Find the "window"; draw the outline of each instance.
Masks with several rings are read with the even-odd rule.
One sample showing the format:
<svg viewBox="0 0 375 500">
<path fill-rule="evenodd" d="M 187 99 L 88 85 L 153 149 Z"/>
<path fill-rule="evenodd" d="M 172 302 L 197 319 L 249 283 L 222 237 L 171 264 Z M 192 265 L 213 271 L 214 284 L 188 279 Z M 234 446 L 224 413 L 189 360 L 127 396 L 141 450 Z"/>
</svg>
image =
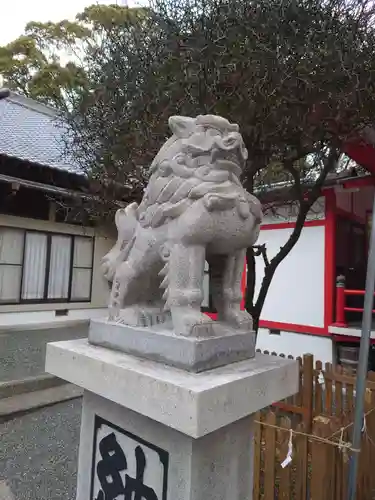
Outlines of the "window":
<svg viewBox="0 0 375 500">
<path fill-rule="evenodd" d="M 207 261 L 205 261 L 204 273 L 203 282 L 203 297 L 202 306 L 203 310 L 207 310 L 209 309 L 210 299 L 210 282 L 209 269 L 209 265 Z"/>
<path fill-rule="evenodd" d="M 19 301 L 22 270 L 24 236 L 23 232 L 11 229 L 0 229 L 0 303 L 16 303 Z"/>
<path fill-rule="evenodd" d="M 212 298 L 210 290 L 210 270 L 209 265 L 207 261 L 205 261 L 204 273 L 203 282 L 203 299 L 201 307 L 201 311 L 211 313 L 215 313 L 217 312 L 213 305 L 212 300 Z"/>
<path fill-rule="evenodd" d="M 25 237 L 23 267 L 21 300 L 44 300 L 45 278 L 47 269 L 47 235 L 40 233 L 26 233 Z"/>
<path fill-rule="evenodd" d="M 48 288 L 47 295 L 48 299 L 69 299 L 69 286 L 71 271 L 71 263 L 72 245 L 77 237 L 73 238 L 69 236 L 61 235 L 51 235 L 50 257 L 50 261 L 48 277 Z M 92 245 L 91 240 L 89 240 L 90 250 Z M 90 252 L 90 260 L 92 258 Z"/>
<path fill-rule="evenodd" d="M 71 294 L 72 300 L 89 300 L 91 293 L 92 269 L 92 243 L 90 239 L 82 237 L 76 237 L 74 240 L 74 250 L 72 272 L 72 281 Z"/>
<path fill-rule="evenodd" d="M 88 237 L 30 231 L 20 229 L 0 228 L 0 303 L 18 303 L 33 302 L 37 303 L 50 302 L 67 302 L 90 301 L 91 293 L 93 258 L 93 238 Z"/>
</svg>

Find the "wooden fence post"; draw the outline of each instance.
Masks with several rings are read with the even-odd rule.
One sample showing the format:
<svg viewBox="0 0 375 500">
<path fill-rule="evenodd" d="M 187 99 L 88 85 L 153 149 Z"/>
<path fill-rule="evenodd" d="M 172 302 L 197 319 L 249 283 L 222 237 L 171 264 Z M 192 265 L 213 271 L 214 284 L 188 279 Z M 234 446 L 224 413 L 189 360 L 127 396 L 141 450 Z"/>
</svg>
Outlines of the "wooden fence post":
<svg viewBox="0 0 375 500">
<path fill-rule="evenodd" d="M 292 479 L 291 472 L 293 465 L 292 463 L 282 468 L 281 464 L 283 460 L 287 457 L 289 446 L 290 433 L 284 430 L 279 429 L 278 434 L 278 441 L 280 452 L 279 458 L 277 466 L 278 486 L 278 500 L 290 500 L 292 497 L 292 493 L 291 489 L 292 485 Z M 282 417 L 280 423 L 281 428 L 286 429 L 292 429 L 292 423 L 289 417 Z"/>
<path fill-rule="evenodd" d="M 314 392 L 315 408 L 315 415 L 319 415 L 322 413 L 323 409 L 322 399 L 323 397 L 322 386 L 320 379 L 320 375 L 323 374 L 322 362 L 318 359 L 315 364 L 315 388 Z"/>
<path fill-rule="evenodd" d="M 336 470 L 335 456 L 336 448 L 332 445 L 320 442 L 313 439 L 311 445 L 311 470 L 312 468 L 310 495 L 311 500 L 335 500 L 335 488 L 336 478 L 335 474 Z M 314 419 L 313 428 L 313 435 L 323 437 L 329 437 L 336 429 L 332 429 L 332 423 L 330 417 L 319 416 Z"/>
<path fill-rule="evenodd" d="M 312 354 L 305 354 L 303 357 L 303 362 L 302 366 L 303 370 L 302 381 L 302 404 L 304 409 L 303 422 L 303 433 L 310 434 L 312 429 L 313 413 L 313 379 L 314 375 L 313 366 L 314 361 Z M 300 470 L 297 487 L 297 498 L 306 499 L 307 497 L 308 475 L 308 460 L 309 444 L 307 436 L 302 436 L 299 438 L 298 457 L 299 461 L 298 466 Z"/>
<path fill-rule="evenodd" d="M 254 440 L 253 445 L 254 449 L 253 451 L 254 455 L 253 464 L 253 500 L 260 500 L 260 487 L 261 465 L 261 454 L 262 438 L 261 440 L 262 432 L 262 428 L 261 423 L 254 422 Z M 254 420 L 261 422 L 262 416 L 260 411 L 254 415 Z"/>
<path fill-rule="evenodd" d="M 313 416 L 313 380 L 314 376 L 313 367 L 314 360 L 313 359 L 313 355 L 309 354 L 305 354 L 303 357 L 303 383 L 302 404 L 305 409 L 304 422 L 305 432 L 310 433 L 312 428 Z"/>
<path fill-rule="evenodd" d="M 275 496 L 275 480 L 276 476 L 275 471 L 276 447 L 276 430 L 274 427 L 270 427 L 276 425 L 276 416 L 274 412 L 270 411 L 267 415 L 265 423 L 270 424 L 270 426 L 266 426 L 264 434 L 265 436 L 265 443 L 266 443 L 264 455 L 264 500 L 274 500 Z"/>
<path fill-rule="evenodd" d="M 333 375 L 333 371 L 332 364 L 330 363 L 325 363 L 325 372 L 327 376 L 325 378 L 325 400 L 323 412 L 326 415 L 331 416 L 333 413 L 333 409 L 332 405 L 333 399 L 333 391 L 332 389 L 333 385 L 332 381 Z"/>
<path fill-rule="evenodd" d="M 373 469 L 373 463 L 371 460 L 371 449 L 374 445 L 369 441 L 368 436 L 370 435 L 369 426 L 371 426 L 370 414 L 366 417 L 364 417 L 364 425 L 360 448 L 358 472 L 357 483 L 357 496 L 362 500 L 372 500 L 374 497 L 374 493 L 372 490 L 371 478 L 374 474 Z M 365 415 L 371 410 L 373 402 L 373 394 L 370 388 L 366 387 L 365 394 L 364 413 Z"/>
</svg>

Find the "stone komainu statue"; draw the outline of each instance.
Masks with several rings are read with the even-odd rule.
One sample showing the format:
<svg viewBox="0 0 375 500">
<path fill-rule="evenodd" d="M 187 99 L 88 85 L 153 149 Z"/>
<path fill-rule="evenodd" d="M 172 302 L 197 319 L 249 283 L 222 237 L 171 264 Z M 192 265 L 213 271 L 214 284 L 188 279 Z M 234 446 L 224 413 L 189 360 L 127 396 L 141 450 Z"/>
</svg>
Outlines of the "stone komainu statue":
<svg viewBox="0 0 375 500">
<path fill-rule="evenodd" d="M 162 147 L 151 165 L 151 176 L 140 206 L 135 203 L 117 211 L 115 219 L 119 239 L 103 260 L 104 275 L 112 285 L 109 307 L 110 319 L 134 326 L 147 326 L 172 321 L 174 334 L 186 336 L 199 336 L 214 335 L 218 325 L 237 330 L 248 331 L 252 329 L 252 318 L 247 312 L 239 310 L 242 298 L 241 281 L 247 247 L 252 246 L 258 238 L 262 213 L 259 201 L 242 188 L 239 177 L 247 156 L 247 152 L 238 126 L 219 116 L 207 115 L 195 118 L 174 116 L 169 119 L 169 125 L 173 134 Z M 203 282 L 205 260 L 209 262 L 211 279 L 210 287 L 213 303 L 218 313 L 218 322 L 214 322 L 200 310 L 203 297 Z"/>
</svg>

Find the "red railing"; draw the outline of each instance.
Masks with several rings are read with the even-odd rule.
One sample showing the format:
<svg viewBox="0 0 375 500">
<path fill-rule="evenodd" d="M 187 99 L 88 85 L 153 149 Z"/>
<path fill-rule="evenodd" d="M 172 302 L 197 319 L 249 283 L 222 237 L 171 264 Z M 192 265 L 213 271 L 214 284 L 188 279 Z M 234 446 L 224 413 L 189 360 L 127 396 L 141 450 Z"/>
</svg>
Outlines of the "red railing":
<svg viewBox="0 0 375 500">
<path fill-rule="evenodd" d="M 345 288 L 345 276 L 338 276 L 336 280 L 336 320 L 333 326 L 343 327 L 347 327 L 346 316 L 345 312 L 363 312 L 363 308 L 353 307 L 346 306 L 346 296 L 365 296 L 365 290 L 353 290 Z M 375 310 L 372 311 L 375 313 Z"/>
</svg>

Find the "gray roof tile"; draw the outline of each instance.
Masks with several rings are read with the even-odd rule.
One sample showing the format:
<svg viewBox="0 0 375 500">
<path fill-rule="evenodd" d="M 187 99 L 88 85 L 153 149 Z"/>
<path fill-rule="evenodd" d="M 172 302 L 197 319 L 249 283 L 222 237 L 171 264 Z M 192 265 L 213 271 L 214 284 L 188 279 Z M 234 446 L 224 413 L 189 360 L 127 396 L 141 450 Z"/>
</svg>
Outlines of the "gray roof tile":
<svg viewBox="0 0 375 500">
<path fill-rule="evenodd" d="M 58 121 L 56 111 L 52 108 L 39 103 L 31 99 L 12 93 L 9 98 L 0 100 L 0 154 L 21 159 L 44 166 L 80 174 L 80 170 L 73 159 L 67 158 L 63 138 L 64 130 Z"/>
</svg>

